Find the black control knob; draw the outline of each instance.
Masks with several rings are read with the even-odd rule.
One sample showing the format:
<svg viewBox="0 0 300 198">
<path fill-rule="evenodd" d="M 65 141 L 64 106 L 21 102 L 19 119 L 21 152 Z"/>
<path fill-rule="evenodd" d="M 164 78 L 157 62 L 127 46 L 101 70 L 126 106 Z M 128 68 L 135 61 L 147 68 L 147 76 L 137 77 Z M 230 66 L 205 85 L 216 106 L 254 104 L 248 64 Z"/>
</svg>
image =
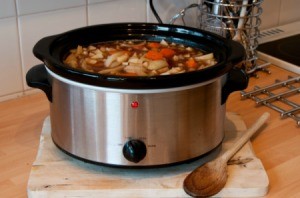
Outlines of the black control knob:
<svg viewBox="0 0 300 198">
<path fill-rule="evenodd" d="M 146 147 L 145 143 L 139 140 L 129 140 L 128 143 L 127 141 L 123 147 L 123 154 L 126 159 L 132 162 L 137 163 L 143 159 L 146 155 L 147 150 Z"/>
</svg>

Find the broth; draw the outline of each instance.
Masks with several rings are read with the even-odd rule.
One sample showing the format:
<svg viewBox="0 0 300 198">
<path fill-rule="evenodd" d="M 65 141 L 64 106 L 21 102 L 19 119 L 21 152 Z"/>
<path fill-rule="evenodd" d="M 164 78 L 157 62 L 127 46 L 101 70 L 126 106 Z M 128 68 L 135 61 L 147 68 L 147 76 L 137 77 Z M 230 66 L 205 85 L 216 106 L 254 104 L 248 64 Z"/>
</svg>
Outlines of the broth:
<svg viewBox="0 0 300 198">
<path fill-rule="evenodd" d="M 137 40 L 123 40 L 119 41 L 113 41 L 94 44 L 85 47 L 78 45 L 77 49 L 71 49 L 70 52 L 64 61 L 67 66 L 85 71 L 107 75 L 130 76 L 144 76 L 165 75 L 176 74 L 204 69 L 217 63 L 214 57 L 213 53 L 206 53 L 198 49 L 180 44 L 173 43 L 169 43 L 164 40 L 160 42 Z"/>
</svg>

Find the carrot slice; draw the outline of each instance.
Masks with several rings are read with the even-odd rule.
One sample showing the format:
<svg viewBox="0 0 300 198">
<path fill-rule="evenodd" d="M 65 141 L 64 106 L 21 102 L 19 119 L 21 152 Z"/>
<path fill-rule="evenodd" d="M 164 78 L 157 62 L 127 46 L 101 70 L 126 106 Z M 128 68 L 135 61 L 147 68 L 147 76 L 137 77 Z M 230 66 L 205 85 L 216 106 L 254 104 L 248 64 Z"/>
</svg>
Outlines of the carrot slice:
<svg viewBox="0 0 300 198">
<path fill-rule="evenodd" d="M 159 52 L 152 50 L 148 51 L 145 55 L 146 58 L 153 60 L 159 60 L 163 59 L 163 54 Z"/>
<path fill-rule="evenodd" d="M 186 65 L 191 68 L 193 68 L 197 66 L 197 65 L 196 61 L 192 58 L 190 58 L 186 61 Z"/>
<path fill-rule="evenodd" d="M 169 48 L 163 48 L 160 52 L 162 53 L 164 57 L 168 58 L 172 57 L 175 53 L 175 51 Z"/>
</svg>

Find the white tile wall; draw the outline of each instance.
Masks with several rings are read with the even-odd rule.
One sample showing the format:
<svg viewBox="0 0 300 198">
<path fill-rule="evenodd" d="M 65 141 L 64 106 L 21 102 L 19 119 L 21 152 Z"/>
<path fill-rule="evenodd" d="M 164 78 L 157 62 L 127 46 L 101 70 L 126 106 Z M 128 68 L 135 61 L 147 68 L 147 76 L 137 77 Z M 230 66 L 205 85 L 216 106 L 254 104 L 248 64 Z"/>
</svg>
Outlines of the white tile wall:
<svg viewBox="0 0 300 198">
<path fill-rule="evenodd" d="M 264 0 L 262 4 L 263 12 L 261 17 L 262 21 L 260 28 L 263 29 L 271 28 L 272 27 L 282 25 L 296 21 L 300 21 L 300 16 L 299 5 L 300 1 L 298 0 Z"/>
<path fill-rule="evenodd" d="M 11 17 L 16 15 L 15 2 L 11 0 L 0 0 L 0 18 Z"/>
<path fill-rule="evenodd" d="M 300 1 L 298 0 L 282 0 L 280 9 L 280 13 L 279 24 L 283 25 L 284 24 L 285 24 L 299 20 L 300 20 L 300 14 L 299 7 Z"/>
<path fill-rule="evenodd" d="M 112 0 L 88 0 L 88 4 L 92 4 L 104 2 L 109 1 L 114 1 Z"/>
<path fill-rule="evenodd" d="M 263 12 L 261 16 L 262 23 L 260 27 L 262 28 L 260 29 L 264 29 L 276 26 L 278 26 L 280 9 L 281 0 L 264 0 L 264 1 L 262 4 Z"/>
<path fill-rule="evenodd" d="M 103 2 L 101 3 L 88 5 L 88 24 L 90 25 L 107 23 L 120 22 L 144 22 L 147 20 L 146 17 L 146 10 L 147 0 L 109 0 L 111 1 L 103 0 L 91 0 L 88 2 L 92 3 L 99 2 Z"/>
<path fill-rule="evenodd" d="M 55 34 L 79 27 L 101 23 L 124 22 L 157 22 L 150 9 L 148 0 L 48 0 L 0 0 L 0 67 L 1 70 L 6 72 L 0 72 L 0 101 L 19 96 L 30 92 L 24 80 L 26 73 L 30 67 L 41 62 L 33 56 L 32 49 L 35 43 L 41 38 L 46 36 Z M 279 25 L 298 20 L 300 20 L 299 4 L 299 0 L 264 0 L 263 5 L 262 24 L 261 29 Z M 192 3 L 198 3 L 202 0 L 153 0 L 156 9 L 164 23 L 168 23 L 171 18 L 181 10 Z M 197 12 L 191 9 L 187 14 L 186 19 L 187 25 L 198 27 Z"/>
<path fill-rule="evenodd" d="M 22 82 L 22 71 L 20 57 L 19 48 L 18 35 L 16 19 L 15 17 L 9 17 L 11 18 L 0 19 L 0 59 L 1 59 L 0 66 L 1 71 L 0 74 L 0 96 L 7 98 L 7 95 L 21 93 L 23 89 Z"/>
<path fill-rule="evenodd" d="M 163 22 L 164 23 L 168 24 L 173 17 L 183 9 L 194 3 L 199 3 L 199 0 L 162 0 L 153 0 L 153 5 L 155 8 L 158 14 Z M 191 8 L 186 12 L 186 16 L 184 17 L 186 25 L 189 26 L 195 27 L 199 27 L 198 21 L 196 16 L 197 16 L 198 9 L 196 8 Z M 150 10 L 150 6 L 148 6 L 148 22 L 158 22 L 154 15 L 153 14 Z M 183 25 L 182 20 L 178 19 L 175 24 Z"/>
<path fill-rule="evenodd" d="M 85 6 L 86 4 L 86 0 L 16 0 L 17 4 L 18 14 L 21 15 L 36 13 L 41 12 L 51 11 L 59 9 L 68 8 L 72 7 Z"/>
<path fill-rule="evenodd" d="M 34 57 L 32 53 L 32 49 L 36 42 L 40 39 L 47 36 L 60 33 L 69 30 L 87 25 L 86 14 L 86 9 L 85 5 L 80 7 L 70 8 L 66 9 L 39 13 L 21 16 L 19 18 L 19 25 L 21 53 L 21 57 L 24 74 L 34 65 L 41 62 Z M 29 88 L 23 80 L 26 91 Z"/>
</svg>

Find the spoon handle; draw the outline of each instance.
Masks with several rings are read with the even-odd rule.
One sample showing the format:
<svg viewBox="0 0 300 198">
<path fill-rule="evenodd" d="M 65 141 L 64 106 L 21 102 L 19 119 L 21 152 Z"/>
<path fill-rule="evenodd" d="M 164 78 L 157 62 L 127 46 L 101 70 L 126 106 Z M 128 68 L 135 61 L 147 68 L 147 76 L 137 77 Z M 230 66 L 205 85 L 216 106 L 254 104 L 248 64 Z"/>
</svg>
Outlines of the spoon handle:
<svg viewBox="0 0 300 198">
<path fill-rule="evenodd" d="M 221 157 L 223 160 L 227 162 L 246 142 L 250 139 L 252 135 L 254 135 L 257 130 L 265 123 L 270 116 L 270 113 L 266 112 L 262 115 L 261 115 L 251 127 L 245 131 L 241 138 L 236 142 L 235 142 L 233 146 L 224 153 Z"/>
</svg>

